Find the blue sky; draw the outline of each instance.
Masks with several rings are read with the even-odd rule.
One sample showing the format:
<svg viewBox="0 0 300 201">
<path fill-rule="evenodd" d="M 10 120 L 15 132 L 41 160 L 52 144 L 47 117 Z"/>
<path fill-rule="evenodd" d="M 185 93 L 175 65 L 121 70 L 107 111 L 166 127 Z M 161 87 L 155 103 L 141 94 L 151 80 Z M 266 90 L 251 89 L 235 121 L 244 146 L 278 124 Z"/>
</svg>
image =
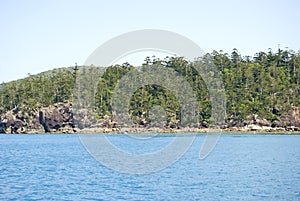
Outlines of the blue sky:
<svg viewBox="0 0 300 201">
<path fill-rule="evenodd" d="M 25 77 L 29 73 L 34 74 L 51 69 L 64 66 L 72 66 L 76 62 L 82 65 L 89 55 L 101 44 L 114 37 L 127 32 L 142 29 L 161 29 L 176 32 L 189 38 L 195 42 L 206 52 L 214 50 L 223 50 L 230 53 L 233 48 L 237 48 L 241 54 L 253 56 L 257 51 L 267 51 L 269 47 L 276 51 L 278 43 L 283 48 L 288 47 L 296 51 L 300 49 L 299 29 L 300 9 L 300 1 L 294 0 L 279 1 L 275 0 L 266 1 L 260 0 L 244 1 L 232 0 L 216 1 L 212 0 L 202 1 L 191 0 L 179 1 L 161 1 L 157 0 L 145 1 L 129 0 L 125 1 L 107 0 L 86 0 L 82 1 L 70 0 L 9 0 L 0 0 L 0 23 L 1 29 L 0 36 L 0 66 L 1 70 L 0 81 L 8 81 Z"/>
</svg>

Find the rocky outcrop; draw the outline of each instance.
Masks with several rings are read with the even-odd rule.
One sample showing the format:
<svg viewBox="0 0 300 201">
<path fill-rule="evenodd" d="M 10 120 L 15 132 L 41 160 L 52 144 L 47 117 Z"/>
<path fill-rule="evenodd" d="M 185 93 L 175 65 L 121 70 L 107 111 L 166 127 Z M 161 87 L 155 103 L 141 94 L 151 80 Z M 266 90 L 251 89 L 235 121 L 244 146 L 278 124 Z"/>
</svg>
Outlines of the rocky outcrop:
<svg viewBox="0 0 300 201">
<path fill-rule="evenodd" d="M 74 132 L 72 107 L 72 103 L 68 102 L 59 103 L 52 106 L 41 108 L 40 110 L 30 109 L 32 110 L 21 108 L 16 108 L 1 115 L 0 120 L 0 133 L 14 134 L 25 133 L 42 133 L 47 132 L 72 133 Z"/>
<path fill-rule="evenodd" d="M 18 134 L 23 133 L 71 133 L 84 131 L 85 129 L 91 132 L 102 132 L 106 133 L 126 131 L 126 132 L 130 132 L 134 128 L 112 120 L 108 115 L 99 120 L 88 118 L 94 115 L 89 112 L 89 110 L 83 109 L 76 111 L 76 115 L 73 115 L 73 110 L 72 103 L 66 100 L 65 102 L 56 104 L 38 109 L 31 109 L 19 107 L 4 113 L 0 111 L 0 133 L 5 133 L 9 134 L 16 133 Z M 251 115 L 242 121 L 229 120 L 226 125 L 221 126 L 226 131 L 246 132 L 250 131 L 265 132 L 300 132 L 300 108 L 296 107 L 288 113 L 280 117 L 275 121 L 272 122 L 261 118 L 257 115 Z M 208 122 L 204 121 L 194 126 L 193 130 L 210 129 Z M 173 127 L 171 124 L 161 127 L 165 129 L 174 131 L 179 130 L 185 131 L 183 130 L 187 128 L 179 128 L 175 123 Z M 149 132 L 159 128 L 157 125 L 151 126 L 141 126 L 139 127 L 133 127 L 136 129 L 149 130 Z"/>
<path fill-rule="evenodd" d="M 239 121 L 229 120 L 225 126 L 224 125 L 224 129 L 226 129 L 236 131 L 259 131 L 276 132 L 293 131 L 297 131 L 297 133 L 300 129 L 300 107 L 295 107 L 286 114 L 279 117 L 278 118 L 277 120 L 271 121 L 259 117 L 258 115 L 254 114 L 248 116 L 245 120 Z"/>
<path fill-rule="evenodd" d="M 23 133 L 28 133 L 32 130 L 36 130 L 40 128 L 40 124 L 36 121 L 37 117 L 37 116 L 32 113 L 24 112 L 27 111 L 22 108 L 17 107 L 10 111 L 2 115 L 1 116 L 0 129 L 0 133 L 9 133 L 7 134 L 14 133 L 18 133 L 16 134 Z"/>
<path fill-rule="evenodd" d="M 48 107 L 40 110 L 38 115 L 40 124 L 43 126 L 45 132 L 49 133 L 50 132 L 54 132 L 73 133 L 74 131 L 72 107 L 72 103 L 68 102 L 63 102 L 65 103 L 58 103 Z"/>
<path fill-rule="evenodd" d="M 81 108 L 73 112 L 76 113 L 73 116 L 73 122 L 76 127 L 80 129 L 89 128 L 96 124 L 97 122 L 94 117 L 95 117 L 95 114 L 89 109 L 83 108 Z"/>
<path fill-rule="evenodd" d="M 258 116 L 259 115 L 253 114 L 249 116 L 245 122 L 244 120 L 244 125 L 254 125 L 262 127 L 265 126 L 265 127 L 269 127 L 271 126 L 271 122 L 266 119 L 263 119 Z"/>
<path fill-rule="evenodd" d="M 293 110 L 289 111 L 289 113 L 285 115 L 282 116 L 278 122 L 278 125 L 282 127 L 289 127 L 291 126 L 300 127 L 300 107 L 295 107 Z"/>
</svg>

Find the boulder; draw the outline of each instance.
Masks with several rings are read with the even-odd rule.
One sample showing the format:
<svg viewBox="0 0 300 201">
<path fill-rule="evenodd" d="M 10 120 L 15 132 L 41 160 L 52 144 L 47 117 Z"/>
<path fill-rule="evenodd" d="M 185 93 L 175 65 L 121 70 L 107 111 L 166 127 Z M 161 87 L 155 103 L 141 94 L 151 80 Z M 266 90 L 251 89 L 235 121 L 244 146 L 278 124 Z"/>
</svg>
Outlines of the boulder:
<svg viewBox="0 0 300 201">
<path fill-rule="evenodd" d="M 296 127 L 300 127 L 300 107 L 295 107 L 286 114 L 282 115 L 275 123 L 273 122 L 272 126 L 275 127 L 283 127 L 285 128 L 293 126 Z"/>
<path fill-rule="evenodd" d="M 271 126 L 271 122 L 267 121 L 269 120 L 263 119 L 256 119 L 256 124 L 260 126 L 264 126 L 269 127 Z"/>
<path fill-rule="evenodd" d="M 68 102 L 63 102 L 65 103 L 58 103 L 52 106 L 47 107 L 40 110 L 39 113 L 39 120 L 40 124 L 44 127 L 45 132 L 62 132 L 67 133 L 71 132 L 70 128 L 74 129 L 73 121 L 72 104 Z"/>
<path fill-rule="evenodd" d="M 257 131 L 262 130 L 262 127 L 254 124 L 252 124 L 245 127 L 251 130 L 249 131 Z"/>
<path fill-rule="evenodd" d="M 0 133 L 7 133 L 5 132 L 6 130 L 6 123 L 2 122 L 0 122 Z"/>
<path fill-rule="evenodd" d="M 74 115 L 73 117 L 72 115 L 74 127 L 76 126 L 77 128 L 82 129 L 86 128 L 90 128 L 92 125 L 97 123 L 94 117 L 96 115 L 89 110 L 90 109 L 83 108 L 76 110 L 76 111 Z"/>
</svg>

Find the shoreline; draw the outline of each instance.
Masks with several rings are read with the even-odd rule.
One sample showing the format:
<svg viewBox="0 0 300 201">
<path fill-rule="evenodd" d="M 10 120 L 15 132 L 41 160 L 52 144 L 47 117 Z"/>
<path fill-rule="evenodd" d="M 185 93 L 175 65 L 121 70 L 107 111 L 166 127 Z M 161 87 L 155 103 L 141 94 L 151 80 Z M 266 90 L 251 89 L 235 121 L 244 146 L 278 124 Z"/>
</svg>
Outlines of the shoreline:
<svg viewBox="0 0 300 201">
<path fill-rule="evenodd" d="M 173 134 L 182 133 L 201 133 L 205 134 L 222 133 L 248 133 L 253 134 L 257 133 L 276 134 L 282 133 L 283 134 L 300 134 L 300 128 L 296 127 L 288 128 L 279 128 L 263 127 L 255 129 L 254 129 L 250 127 L 236 127 L 223 129 L 219 128 L 188 128 L 190 127 L 184 128 L 175 129 L 167 128 L 160 128 L 156 127 L 148 128 L 142 128 L 136 127 L 138 128 L 88 128 L 80 130 L 78 130 L 74 133 L 82 134 L 91 133 L 91 134 L 96 133 L 101 133 L 108 134 L 112 133 L 119 134 L 125 133 L 132 134 L 143 134 L 166 133 L 175 133 Z"/>
<path fill-rule="evenodd" d="M 176 129 L 164 128 L 160 128 L 154 127 L 156 128 L 86 128 L 82 129 L 74 128 L 64 128 L 50 132 L 46 132 L 41 129 L 29 129 L 24 132 L 20 133 L 0 133 L 1 134 L 8 134 L 6 135 L 15 134 L 134 134 L 138 135 L 149 134 L 189 134 L 187 133 L 196 134 L 216 134 L 214 133 L 223 134 L 252 134 L 281 135 L 300 135 L 300 131 L 298 127 L 286 129 L 287 128 L 272 128 L 264 129 L 266 128 L 256 129 L 251 129 L 243 127 L 239 128 L 213 129 L 215 128 L 184 128 Z"/>
<path fill-rule="evenodd" d="M 48 107 L 42 108 L 37 111 L 33 111 L 34 114 L 30 119 L 28 114 L 21 108 L 9 111 L 0 117 L 0 133 L 15 134 L 63 133 L 69 134 L 74 133 L 84 134 L 85 133 L 130 133 L 134 134 L 143 133 L 211 133 L 215 132 L 224 133 L 265 133 L 300 134 L 300 108 L 295 109 L 288 120 L 271 122 L 265 119 L 261 119 L 257 115 L 253 115 L 249 118 L 253 120 L 244 120 L 240 122 L 230 121 L 223 125 L 217 127 L 211 126 L 206 122 L 201 122 L 189 127 L 181 127 L 176 124 L 169 125 L 168 127 L 159 124 L 153 125 L 143 124 L 146 126 L 132 125 L 127 125 L 123 123 L 119 123 L 107 116 L 94 122 L 87 117 L 83 110 L 80 114 L 79 120 L 74 119 L 72 109 L 72 102 L 66 101 L 62 103 L 58 103 Z M 77 125 L 83 126 L 78 129 Z"/>
</svg>

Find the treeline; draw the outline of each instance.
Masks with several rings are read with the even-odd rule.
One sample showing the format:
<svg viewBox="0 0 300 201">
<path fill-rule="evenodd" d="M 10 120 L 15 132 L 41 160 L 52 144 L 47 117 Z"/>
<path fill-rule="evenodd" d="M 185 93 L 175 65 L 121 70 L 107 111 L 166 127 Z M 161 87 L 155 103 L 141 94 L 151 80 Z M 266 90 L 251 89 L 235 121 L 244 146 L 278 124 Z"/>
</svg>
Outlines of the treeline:
<svg viewBox="0 0 300 201">
<path fill-rule="evenodd" d="M 180 57 L 174 57 L 162 59 L 146 57 L 144 65 L 138 69 L 127 63 L 120 65 L 111 66 L 105 70 L 100 79 L 95 81 L 97 83 L 97 87 L 94 92 L 95 98 L 95 110 L 98 118 L 103 118 L 105 115 L 114 117 L 118 111 L 113 111 L 112 104 L 112 98 L 115 92 L 115 88 L 124 75 L 128 75 L 128 72 L 140 71 L 154 65 L 175 71 L 177 76 L 183 77 L 190 85 L 195 92 L 199 108 L 199 122 L 211 122 L 211 104 L 208 90 L 206 84 L 194 66 L 200 63 L 210 62 L 218 70 L 226 91 L 226 121 L 242 121 L 248 118 L 251 114 L 255 114 L 264 119 L 271 121 L 277 120 L 293 108 L 300 106 L 300 55 L 292 51 L 287 51 L 279 50 L 274 53 L 271 49 L 267 52 L 259 52 L 253 57 L 245 56 L 241 56 L 235 48 L 232 53 L 228 54 L 221 51 L 215 51 L 200 58 L 193 62 L 189 62 Z M 17 107 L 28 108 L 37 108 L 50 105 L 67 100 L 72 101 L 75 83 L 75 81 L 80 79 L 79 70 L 77 67 L 58 69 L 36 75 L 30 75 L 24 79 L 1 84 L 0 87 L 0 110 L 2 114 L 9 110 Z M 181 110 L 180 105 L 174 93 L 163 86 L 153 84 L 141 87 L 135 91 L 130 100 L 129 112 L 135 122 L 142 125 L 147 125 L 150 121 L 149 117 L 151 109 L 156 105 L 160 106 L 165 110 L 168 124 L 177 124 L 182 121 L 180 112 Z M 89 67 L 80 67 L 85 69 L 85 72 L 89 72 Z M 169 79 L 172 84 L 172 75 L 164 79 Z M 82 80 L 82 86 L 87 87 Z M 85 91 L 82 87 L 81 91 Z"/>
<path fill-rule="evenodd" d="M 275 53 L 270 50 L 267 52 L 258 52 L 253 58 L 241 56 L 235 48 L 230 57 L 228 54 L 214 51 L 211 55 L 213 57 L 214 63 L 220 71 L 222 76 L 226 91 L 227 99 L 227 118 L 232 118 L 238 120 L 242 120 L 251 114 L 256 114 L 262 118 L 273 121 L 278 119 L 278 117 L 285 114 L 294 107 L 300 107 L 300 59 L 299 55 L 292 51 L 285 51 L 279 50 Z"/>
<path fill-rule="evenodd" d="M 60 68 L 37 74 L 39 75 L 32 75 L 28 74 L 26 78 L 6 83 L 2 83 L 0 86 L 0 109 L 1 113 L 5 113 L 5 112 L 13 109 L 19 107 L 30 110 L 55 104 L 67 100 L 71 100 L 73 92 L 74 84 L 75 80 L 74 69 L 70 68 Z"/>
</svg>

